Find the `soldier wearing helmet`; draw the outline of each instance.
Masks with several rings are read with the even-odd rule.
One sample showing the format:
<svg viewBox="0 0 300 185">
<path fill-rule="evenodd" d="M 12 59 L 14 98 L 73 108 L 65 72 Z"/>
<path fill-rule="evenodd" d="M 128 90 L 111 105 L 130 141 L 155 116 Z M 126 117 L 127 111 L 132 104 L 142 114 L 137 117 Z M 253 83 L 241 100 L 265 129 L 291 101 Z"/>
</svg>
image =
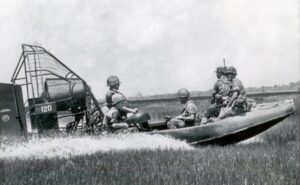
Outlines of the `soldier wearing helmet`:
<svg viewBox="0 0 300 185">
<path fill-rule="evenodd" d="M 177 116 L 173 118 L 169 121 L 167 123 L 168 128 L 172 129 L 185 127 L 186 126 L 191 126 L 195 125 L 195 121 L 197 112 L 197 108 L 195 104 L 190 99 L 190 94 L 188 90 L 184 88 L 183 88 L 179 90 L 177 94 L 180 102 L 183 106 L 184 105 L 180 115 Z"/>
<path fill-rule="evenodd" d="M 116 76 L 110 76 L 107 80 L 107 84 L 110 88 L 110 90 L 106 95 L 107 106 L 111 109 L 106 114 L 106 119 L 107 124 L 113 128 L 126 128 L 129 126 L 124 121 L 127 117 L 128 112 L 129 113 L 135 113 L 139 110 L 135 108 L 133 109 L 128 107 L 128 103 L 127 99 L 122 93 L 117 90 L 119 90 L 120 82 L 118 77 Z"/>
<path fill-rule="evenodd" d="M 237 70 L 235 69 L 236 68 L 231 66 L 226 69 L 225 74 L 227 78 L 231 85 L 230 87 L 229 94 L 229 101 L 226 107 L 222 113 L 220 113 L 219 118 L 222 119 L 227 118 L 225 117 L 233 116 L 246 112 L 247 108 L 246 93 L 243 83 L 236 77 L 237 73 Z"/>
<path fill-rule="evenodd" d="M 213 90 L 211 104 L 214 104 L 219 105 L 223 103 L 222 97 L 227 96 L 228 96 L 229 90 L 230 88 L 230 84 L 225 75 L 226 67 L 218 67 L 216 71 L 217 80 L 214 85 Z"/>
<path fill-rule="evenodd" d="M 211 101 L 211 107 L 208 109 L 206 111 L 201 121 L 203 124 L 207 123 L 210 118 L 214 117 L 218 117 L 221 109 L 221 107 L 225 102 L 228 96 L 230 87 L 230 84 L 225 75 L 226 67 L 217 67 L 216 74 L 217 80 L 214 85 L 213 87 L 213 91 Z"/>
<path fill-rule="evenodd" d="M 118 91 L 120 86 L 120 81 L 118 77 L 114 75 L 110 76 L 109 76 L 107 80 L 107 86 L 109 87 L 109 91 L 106 94 L 106 99 L 107 107 L 110 109 L 112 106 L 112 96 L 115 94 L 119 94 L 120 92 Z"/>
</svg>

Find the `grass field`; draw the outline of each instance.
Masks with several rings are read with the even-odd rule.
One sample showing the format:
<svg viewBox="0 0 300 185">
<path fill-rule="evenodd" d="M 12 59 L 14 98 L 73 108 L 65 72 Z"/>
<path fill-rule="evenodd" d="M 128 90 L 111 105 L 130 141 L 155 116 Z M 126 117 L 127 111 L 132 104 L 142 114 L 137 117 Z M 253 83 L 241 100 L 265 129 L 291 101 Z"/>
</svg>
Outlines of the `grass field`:
<svg viewBox="0 0 300 185">
<path fill-rule="evenodd" d="M 289 144 L 282 146 L 262 144 L 250 144 L 246 145 L 242 145 L 223 147 L 206 147 L 195 150 L 179 151 L 166 150 L 146 151 L 148 150 L 136 151 L 97 153 L 92 155 L 75 157 L 68 159 L 56 159 L 4 161 L 5 167 L 2 173 L 6 176 L 2 181 L 3 184 L 34 184 L 38 185 L 43 184 L 114 184 L 213 184 L 261 184 L 280 185 L 284 184 L 291 185 L 296 185 L 300 183 L 299 172 L 299 151 L 294 144 Z"/>
<path fill-rule="evenodd" d="M 166 150 L 161 149 L 153 150 L 147 149 L 118 151 L 100 152 L 89 155 L 73 156 L 69 158 L 15 159 L 0 159 L 0 184 L 34 184 L 38 185 L 43 184 L 75 184 L 151 184 L 207 184 L 211 185 L 218 184 L 239 185 L 243 184 L 296 185 L 300 185 L 300 178 L 299 174 L 300 170 L 300 135 L 300 114 L 299 116 L 300 103 L 297 98 L 296 105 L 298 111 L 295 115 L 291 117 L 260 135 L 260 142 L 256 142 L 245 144 L 237 144 L 224 147 L 212 146 L 202 147 L 189 150 L 184 149 L 180 150 L 174 150 L 170 149 Z"/>
</svg>

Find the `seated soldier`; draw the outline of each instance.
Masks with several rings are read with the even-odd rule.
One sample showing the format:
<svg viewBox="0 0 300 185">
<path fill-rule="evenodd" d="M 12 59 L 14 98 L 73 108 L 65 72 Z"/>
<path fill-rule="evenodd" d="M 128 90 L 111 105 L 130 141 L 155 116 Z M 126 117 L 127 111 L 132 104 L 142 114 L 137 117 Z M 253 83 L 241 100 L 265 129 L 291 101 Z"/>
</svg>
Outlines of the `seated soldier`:
<svg viewBox="0 0 300 185">
<path fill-rule="evenodd" d="M 236 77 L 237 73 L 236 69 L 235 68 L 230 66 L 230 67 L 227 68 L 225 74 L 228 80 L 231 84 L 230 90 L 229 93 L 229 101 L 226 107 L 221 112 L 219 116 L 219 119 L 223 119 L 227 117 L 234 116 L 243 113 L 247 111 L 247 106 L 246 93 L 243 83 Z"/>
<path fill-rule="evenodd" d="M 207 109 L 202 118 L 201 121 L 202 124 L 206 124 L 209 120 L 209 119 L 215 117 L 216 119 L 219 115 L 221 108 L 227 100 L 230 87 L 230 84 L 225 75 L 225 73 L 226 67 L 218 67 L 216 71 L 217 80 L 214 85 L 213 90 L 211 102 L 211 105 L 209 109 Z"/>
<path fill-rule="evenodd" d="M 118 77 L 113 75 L 111 76 L 109 76 L 107 80 L 107 86 L 109 87 L 109 91 L 106 94 L 106 98 L 105 96 L 106 102 L 106 104 L 109 109 L 112 107 L 112 96 L 115 94 L 119 94 L 120 92 L 118 91 L 120 86 L 120 81 Z"/>
<path fill-rule="evenodd" d="M 129 124 L 125 123 L 125 121 L 127 117 L 127 113 L 135 113 L 139 110 L 135 108 L 134 109 L 128 108 L 127 103 L 128 105 L 127 100 L 125 96 L 121 94 L 117 93 L 112 96 L 112 106 L 108 113 L 105 116 L 105 122 L 109 127 L 117 129 L 124 128 L 128 128 Z"/>
<path fill-rule="evenodd" d="M 178 91 L 178 97 L 180 101 L 180 103 L 184 105 L 181 114 L 173 118 L 169 121 L 167 123 L 168 128 L 171 129 L 180 128 L 188 126 L 194 126 L 196 117 L 197 109 L 196 105 L 190 99 L 190 94 L 188 90 L 183 88 Z"/>
</svg>

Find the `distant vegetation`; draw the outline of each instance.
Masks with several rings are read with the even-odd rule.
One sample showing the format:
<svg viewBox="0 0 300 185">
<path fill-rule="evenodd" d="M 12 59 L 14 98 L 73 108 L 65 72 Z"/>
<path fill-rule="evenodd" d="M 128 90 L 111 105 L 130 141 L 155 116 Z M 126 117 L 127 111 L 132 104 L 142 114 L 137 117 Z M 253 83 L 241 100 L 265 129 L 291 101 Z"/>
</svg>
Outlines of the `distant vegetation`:
<svg viewBox="0 0 300 185">
<path fill-rule="evenodd" d="M 298 82 L 291 82 L 287 85 L 280 85 L 268 86 L 258 87 L 260 88 L 254 87 L 250 87 L 246 88 L 247 92 L 264 92 L 277 91 L 294 90 L 299 90 L 300 92 L 300 81 Z"/>
<path fill-rule="evenodd" d="M 300 81 L 296 82 L 291 82 L 287 85 L 277 85 L 271 86 L 253 87 L 247 87 L 246 90 L 248 93 L 257 92 L 265 92 L 280 91 L 295 90 L 299 90 L 300 92 Z M 165 98 L 176 97 L 176 94 L 174 93 L 162 94 L 158 95 L 144 96 L 143 97 L 141 92 L 139 92 L 135 97 L 131 97 L 129 98 L 133 100 L 136 99 L 156 99 Z M 192 91 L 191 94 L 193 96 L 199 96 L 206 95 L 210 95 L 212 91 L 212 89 L 211 89 L 207 91 Z"/>
</svg>

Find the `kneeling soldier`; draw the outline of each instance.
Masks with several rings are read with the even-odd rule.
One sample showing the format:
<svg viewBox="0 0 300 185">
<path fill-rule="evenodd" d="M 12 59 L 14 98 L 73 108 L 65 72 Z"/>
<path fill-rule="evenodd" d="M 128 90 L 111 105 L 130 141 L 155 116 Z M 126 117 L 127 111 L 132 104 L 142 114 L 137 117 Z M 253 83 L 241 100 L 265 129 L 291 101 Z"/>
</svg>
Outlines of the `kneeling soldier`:
<svg viewBox="0 0 300 185">
<path fill-rule="evenodd" d="M 222 113 L 222 110 L 219 116 L 219 119 L 223 119 L 227 117 L 234 116 L 243 113 L 247 111 L 247 107 L 246 92 L 243 83 L 236 77 L 237 73 L 235 68 L 230 66 L 231 67 L 228 67 L 225 73 L 226 76 L 231 85 L 229 93 L 229 97 L 230 99 L 226 107 Z"/>
<path fill-rule="evenodd" d="M 126 98 L 123 94 L 118 93 L 112 95 L 112 106 L 108 113 L 106 114 L 106 118 L 105 120 L 107 125 L 111 127 L 112 128 L 118 129 L 123 128 L 128 128 L 128 125 L 125 121 L 127 117 L 127 113 L 135 113 L 139 110 L 135 108 L 133 109 L 132 109 L 128 107 L 127 99 Z"/>
<path fill-rule="evenodd" d="M 197 108 L 195 104 L 190 99 L 190 94 L 188 90 L 183 88 L 178 91 L 178 97 L 180 101 L 180 103 L 184 105 L 181 114 L 173 118 L 169 121 L 167 123 L 168 128 L 171 129 L 180 128 L 188 126 L 194 126 L 197 112 Z"/>
<path fill-rule="evenodd" d="M 228 98 L 229 91 L 230 87 L 230 83 L 227 79 L 225 75 L 226 67 L 218 67 L 216 71 L 217 80 L 214 85 L 213 90 L 210 108 L 206 110 L 206 111 L 203 118 L 202 117 L 201 123 L 205 124 L 212 118 L 217 118 L 219 115 L 221 108 L 226 101 L 226 98 Z"/>
</svg>

